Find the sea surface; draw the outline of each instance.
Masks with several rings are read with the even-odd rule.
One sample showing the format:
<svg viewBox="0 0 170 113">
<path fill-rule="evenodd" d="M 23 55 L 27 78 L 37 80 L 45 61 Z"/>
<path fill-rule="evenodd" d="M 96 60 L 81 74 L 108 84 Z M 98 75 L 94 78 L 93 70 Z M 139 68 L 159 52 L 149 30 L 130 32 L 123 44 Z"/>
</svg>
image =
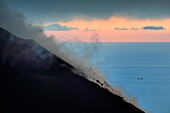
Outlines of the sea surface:
<svg viewBox="0 0 170 113">
<path fill-rule="evenodd" d="M 73 44 L 67 45 L 70 49 L 74 50 L 75 54 L 85 59 L 93 66 L 97 67 L 103 75 L 108 83 L 113 87 L 119 88 L 123 91 L 124 95 L 129 96 L 129 98 L 135 99 L 139 105 L 141 109 L 148 113 L 170 113 L 170 43 L 90 43 L 90 44 L 75 43 Z"/>
</svg>

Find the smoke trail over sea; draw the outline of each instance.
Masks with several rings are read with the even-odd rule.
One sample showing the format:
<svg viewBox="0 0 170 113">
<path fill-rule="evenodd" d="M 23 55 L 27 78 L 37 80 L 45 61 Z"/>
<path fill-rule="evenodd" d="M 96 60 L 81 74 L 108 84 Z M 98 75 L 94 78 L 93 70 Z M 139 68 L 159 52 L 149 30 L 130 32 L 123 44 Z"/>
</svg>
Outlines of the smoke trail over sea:
<svg viewBox="0 0 170 113">
<path fill-rule="evenodd" d="M 93 43 L 89 44 L 80 44 L 81 48 L 82 49 L 75 49 L 70 51 L 68 48 L 74 48 L 74 44 L 69 42 L 61 43 L 56 42 L 52 39 L 55 37 L 50 36 L 50 37 L 45 35 L 43 30 L 40 27 L 30 24 L 24 16 L 18 12 L 11 9 L 7 6 L 4 2 L 0 1 L 0 27 L 1 27 L 9 31 L 17 36 L 21 38 L 29 39 L 33 39 L 45 48 L 57 56 L 70 64 L 75 67 L 75 70 L 72 70 L 75 72 L 89 80 L 98 84 L 102 87 L 108 89 L 109 91 L 122 97 L 127 101 L 137 106 L 136 102 L 123 95 L 121 90 L 117 88 L 113 88 L 105 81 L 104 77 L 96 67 L 89 64 L 88 60 L 94 53 L 99 51 L 102 47 L 102 46 L 98 41 L 98 35 L 94 34 L 95 35 L 92 35 L 91 39 Z M 80 55 L 79 57 L 74 54 L 74 52 L 78 53 Z M 35 51 L 40 51 L 38 50 L 37 50 Z"/>
</svg>

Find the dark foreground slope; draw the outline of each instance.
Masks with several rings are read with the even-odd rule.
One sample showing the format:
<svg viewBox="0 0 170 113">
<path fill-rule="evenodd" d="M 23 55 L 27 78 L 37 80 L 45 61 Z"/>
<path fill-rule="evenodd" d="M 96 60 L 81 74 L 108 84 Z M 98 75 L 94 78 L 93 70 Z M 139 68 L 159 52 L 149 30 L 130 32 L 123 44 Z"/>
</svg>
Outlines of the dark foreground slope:
<svg viewBox="0 0 170 113">
<path fill-rule="evenodd" d="M 117 96 L 102 88 L 96 84 L 89 81 L 73 73 L 73 72 L 70 70 L 74 68 L 59 58 L 50 53 L 32 40 L 26 40 L 18 38 L 1 28 L 0 29 L 0 113 L 144 113 L 134 106 L 124 101 L 121 97 Z"/>
</svg>

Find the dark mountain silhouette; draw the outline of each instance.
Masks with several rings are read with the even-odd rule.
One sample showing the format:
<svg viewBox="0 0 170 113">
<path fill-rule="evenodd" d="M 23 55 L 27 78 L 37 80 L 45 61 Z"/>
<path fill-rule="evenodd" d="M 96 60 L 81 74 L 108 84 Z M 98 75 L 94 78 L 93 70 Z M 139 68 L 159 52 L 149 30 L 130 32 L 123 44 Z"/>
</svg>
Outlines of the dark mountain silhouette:
<svg viewBox="0 0 170 113">
<path fill-rule="evenodd" d="M 51 53 L 32 40 L 18 38 L 4 29 L 0 28 L 0 106 L 0 113 L 70 113 L 132 113 L 145 113 L 133 105 L 124 101 L 122 98 L 109 92 L 107 89 L 102 88 L 98 85 L 85 79 L 82 77 L 70 71 L 75 68 Z"/>
</svg>

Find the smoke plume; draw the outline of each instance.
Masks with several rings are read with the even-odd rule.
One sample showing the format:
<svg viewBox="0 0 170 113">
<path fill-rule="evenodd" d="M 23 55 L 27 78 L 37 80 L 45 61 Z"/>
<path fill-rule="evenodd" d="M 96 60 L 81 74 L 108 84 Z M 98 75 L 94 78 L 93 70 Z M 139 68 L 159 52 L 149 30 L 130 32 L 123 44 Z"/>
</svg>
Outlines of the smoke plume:
<svg viewBox="0 0 170 113">
<path fill-rule="evenodd" d="M 72 70 L 76 73 L 80 73 L 78 74 L 88 79 L 89 80 L 98 84 L 102 87 L 108 89 L 109 91 L 122 97 L 127 101 L 136 105 L 136 104 L 124 96 L 122 94 L 120 90 L 115 88 L 114 90 L 108 83 L 107 85 L 107 83 L 100 72 L 96 69 L 93 69 L 95 68 L 88 65 L 84 65 L 87 64 L 82 60 L 75 57 L 72 53 L 72 51 L 63 52 L 63 50 L 61 44 L 57 43 L 54 41 L 52 35 L 51 37 L 47 37 L 44 33 L 42 29 L 40 27 L 30 24 L 24 16 L 18 12 L 15 11 L 9 8 L 4 2 L 0 1 L 0 27 L 1 27 L 9 31 L 14 34 L 18 37 L 28 39 L 32 39 L 57 56 L 70 64 L 76 68 L 76 70 Z M 91 38 L 92 42 L 96 42 L 88 45 L 88 44 L 83 45 L 81 51 L 80 49 L 78 53 L 82 53 L 82 55 L 84 58 L 88 58 L 94 53 L 98 51 L 98 42 L 97 44 L 95 43 L 99 41 L 98 40 L 98 34 L 94 34 Z M 73 43 L 67 43 L 67 46 L 69 47 L 64 46 L 67 48 L 71 48 L 70 47 L 74 48 L 75 47 L 71 44 Z"/>
</svg>

